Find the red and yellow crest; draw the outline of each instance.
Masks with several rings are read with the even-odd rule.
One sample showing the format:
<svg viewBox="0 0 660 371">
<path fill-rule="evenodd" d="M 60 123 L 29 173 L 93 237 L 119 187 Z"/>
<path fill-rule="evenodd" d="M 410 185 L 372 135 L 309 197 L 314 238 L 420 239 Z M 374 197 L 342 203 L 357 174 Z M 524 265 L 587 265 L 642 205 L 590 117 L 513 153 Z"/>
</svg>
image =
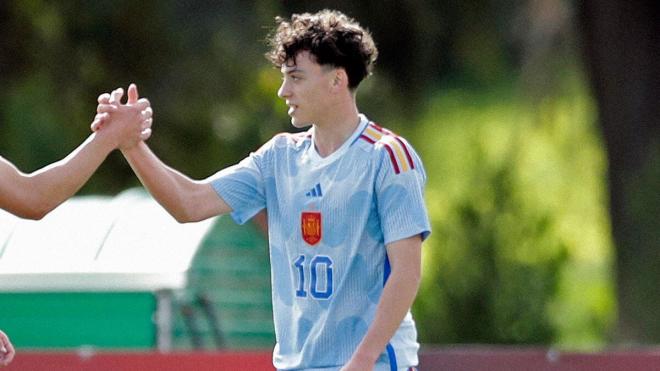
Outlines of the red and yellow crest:
<svg viewBox="0 0 660 371">
<path fill-rule="evenodd" d="M 322 236 L 322 218 L 320 212 L 302 212 L 301 217 L 301 231 L 303 240 L 310 245 L 315 245 L 321 240 Z"/>
</svg>

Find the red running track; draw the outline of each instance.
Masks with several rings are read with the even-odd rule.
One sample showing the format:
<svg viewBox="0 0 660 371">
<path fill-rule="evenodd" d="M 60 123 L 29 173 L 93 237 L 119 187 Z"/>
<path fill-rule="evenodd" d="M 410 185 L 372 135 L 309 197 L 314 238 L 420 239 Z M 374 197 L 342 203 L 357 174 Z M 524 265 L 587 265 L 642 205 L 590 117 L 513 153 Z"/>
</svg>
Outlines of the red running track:
<svg viewBox="0 0 660 371">
<path fill-rule="evenodd" d="M 660 371 L 660 349 L 616 350 L 594 353 L 560 352 L 546 349 L 478 346 L 463 347 L 425 348 L 420 354 L 420 371 L 648 371 Z M 213 352 L 177 352 L 165 354 L 154 352 L 115 352 L 105 351 L 96 353 L 92 351 L 68 352 L 47 352 L 25 351 L 19 349 L 13 363 L 2 370 L 13 371 L 153 371 L 228 371 L 247 370 L 252 371 L 273 370 L 270 351 L 238 352 L 223 351 Z"/>
</svg>

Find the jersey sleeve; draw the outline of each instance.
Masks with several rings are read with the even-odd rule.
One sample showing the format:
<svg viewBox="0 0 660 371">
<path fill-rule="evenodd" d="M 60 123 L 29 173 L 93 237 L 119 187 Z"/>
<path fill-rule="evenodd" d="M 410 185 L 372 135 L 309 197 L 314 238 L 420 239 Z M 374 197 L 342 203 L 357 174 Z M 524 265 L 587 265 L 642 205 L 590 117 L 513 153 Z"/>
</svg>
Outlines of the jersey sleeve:
<svg viewBox="0 0 660 371">
<path fill-rule="evenodd" d="M 424 199 L 424 191 L 426 180 L 426 174 L 421 160 L 415 151 L 403 138 L 395 137 L 381 139 L 376 147 L 379 158 L 379 166 L 375 184 L 375 189 L 379 216 L 385 244 L 418 235 L 424 240 L 428 237 L 431 231 L 427 210 Z"/>
<path fill-rule="evenodd" d="M 263 167 L 269 154 L 269 150 L 272 146 L 272 142 L 268 142 L 257 151 L 252 153 L 237 164 L 226 168 L 215 174 L 212 178 L 211 185 L 217 193 L 232 209 L 231 216 L 238 224 L 243 224 L 249 220 L 261 210 L 266 207 L 265 191 L 263 171 Z"/>
</svg>

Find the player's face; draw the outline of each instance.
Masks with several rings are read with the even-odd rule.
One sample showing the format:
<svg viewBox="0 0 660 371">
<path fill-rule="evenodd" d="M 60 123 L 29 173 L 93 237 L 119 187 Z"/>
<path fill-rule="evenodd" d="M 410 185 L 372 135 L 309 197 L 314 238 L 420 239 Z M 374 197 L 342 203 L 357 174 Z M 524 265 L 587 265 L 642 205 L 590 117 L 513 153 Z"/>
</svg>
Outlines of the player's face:
<svg viewBox="0 0 660 371">
<path fill-rule="evenodd" d="M 278 91 L 278 96 L 286 101 L 288 108 L 288 113 L 291 118 L 292 125 L 299 128 L 318 123 L 318 119 L 327 116 L 328 109 L 332 106 L 329 101 L 334 69 L 317 63 L 308 51 L 303 51 L 297 54 L 295 60 L 290 61 L 281 67 L 283 78 L 282 84 Z"/>
</svg>

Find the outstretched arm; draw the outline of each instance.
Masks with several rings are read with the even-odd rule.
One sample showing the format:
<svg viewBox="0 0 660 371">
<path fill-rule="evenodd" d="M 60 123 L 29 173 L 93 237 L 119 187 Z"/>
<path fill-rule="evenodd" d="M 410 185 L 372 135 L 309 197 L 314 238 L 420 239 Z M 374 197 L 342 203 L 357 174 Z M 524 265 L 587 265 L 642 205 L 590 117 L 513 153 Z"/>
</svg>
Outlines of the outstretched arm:
<svg viewBox="0 0 660 371">
<path fill-rule="evenodd" d="M 101 139 L 98 135 L 92 134 L 89 138 L 65 158 L 29 174 L 23 173 L 7 160 L 0 156 L 0 207 L 20 217 L 31 219 L 40 219 L 78 191 L 113 148 L 110 143 Z"/>
<path fill-rule="evenodd" d="M 121 151 L 140 180 L 158 202 L 178 221 L 182 223 L 199 221 L 214 216 L 229 213 L 231 209 L 212 187 L 209 180 L 197 181 L 166 165 L 153 153 L 146 143 L 143 142 L 133 148 Z"/>
<path fill-rule="evenodd" d="M 208 180 L 198 181 L 190 178 L 162 162 L 151 150 L 145 142 L 139 142 L 136 146 L 121 147 L 121 151 L 142 183 L 159 203 L 179 222 L 193 222 L 203 220 L 216 215 L 228 213 L 232 210 L 226 203 L 215 191 Z M 115 119 L 116 111 L 122 109 L 122 105 L 110 103 L 111 96 L 106 94 L 99 97 L 99 113 L 107 114 L 106 121 L 103 125 L 112 126 Z M 137 90 L 129 90 L 128 104 L 138 101 Z"/>
<path fill-rule="evenodd" d="M 119 146 L 119 137 L 129 137 L 136 143 L 147 138 L 150 133 L 150 118 L 143 116 L 142 112 L 133 107 L 130 115 L 125 115 L 124 120 L 115 126 L 106 128 L 90 135 L 85 141 L 66 157 L 29 174 L 23 173 L 10 162 L 4 158 L 0 157 L 0 207 L 20 217 L 31 219 L 40 219 L 78 191 L 85 183 L 112 150 Z M 102 122 L 105 118 L 97 116 L 97 122 Z"/>
<path fill-rule="evenodd" d="M 15 351 L 12 345 L 7 336 L 4 332 L 0 330 L 0 366 L 7 366 L 12 360 L 15 354 Z"/>
</svg>

